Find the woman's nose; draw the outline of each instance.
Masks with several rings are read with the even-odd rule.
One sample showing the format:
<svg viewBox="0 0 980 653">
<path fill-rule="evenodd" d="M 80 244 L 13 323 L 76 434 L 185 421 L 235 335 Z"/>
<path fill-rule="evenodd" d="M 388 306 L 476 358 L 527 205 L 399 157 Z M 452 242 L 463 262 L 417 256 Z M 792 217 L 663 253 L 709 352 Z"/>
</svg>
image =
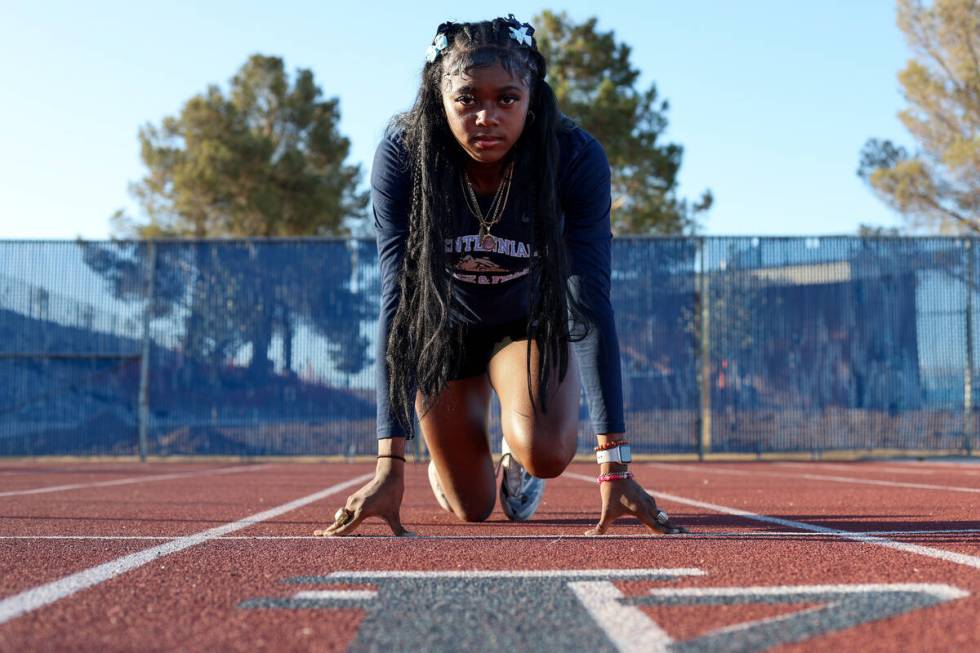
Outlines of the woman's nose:
<svg viewBox="0 0 980 653">
<path fill-rule="evenodd" d="M 476 121 L 478 125 L 491 126 L 496 125 L 498 121 L 495 113 L 489 109 L 483 109 L 476 113 Z"/>
</svg>

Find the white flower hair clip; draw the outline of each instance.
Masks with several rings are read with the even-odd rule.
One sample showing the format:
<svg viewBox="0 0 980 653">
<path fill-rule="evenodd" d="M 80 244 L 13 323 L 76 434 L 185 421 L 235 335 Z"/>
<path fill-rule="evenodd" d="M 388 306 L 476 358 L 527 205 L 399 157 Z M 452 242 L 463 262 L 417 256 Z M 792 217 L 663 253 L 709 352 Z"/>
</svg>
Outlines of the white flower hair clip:
<svg viewBox="0 0 980 653">
<path fill-rule="evenodd" d="M 426 51 L 426 59 L 428 63 L 434 62 L 438 57 L 448 46 L 448 40 L 445 34 L 441 33 L 433 39 L 433 44 L 428 47 Z"/>
<path fill-rule="evenodd" d="M 509 29 L 510 37 L 515 40 L 518 44 L 533 47 L 533 41 L 532 36 L 534 33 L 534 29 L 529 23 L 520 23 L 513 14 L 509 14 L 507 22 L 511 25 Z"/>
<path fill-rule="evenodd" d="M 510 35 L 512 39 L 516 40 L 519 44 L 524 45 L 531 46 L 533 42 L 531 35 L 527 32 L 528 28 L 527 26 L 523 26 L 519 29 L 512 27 L 510 29 Z"/>
</svg>

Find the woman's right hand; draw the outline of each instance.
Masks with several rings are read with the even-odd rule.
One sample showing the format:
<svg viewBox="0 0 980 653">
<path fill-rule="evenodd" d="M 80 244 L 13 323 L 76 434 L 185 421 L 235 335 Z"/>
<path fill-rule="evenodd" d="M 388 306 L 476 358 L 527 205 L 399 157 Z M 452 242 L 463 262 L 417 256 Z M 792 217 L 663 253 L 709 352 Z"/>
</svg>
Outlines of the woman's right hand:
<svg viewBox="0 0 980 653">
<path fill-rule="evenodd" d="M 375 477 L 353 494 L 348 497 L 344 508 L 338 510 L 333 523 L 328 527 L 314 531 L 314 535 L 328 537 L 349 535 L 355 531 L 362 521 L 369 517 L 379 517 L 387 523 L 395 536 L 413 536 L 414 534 L 403 527 L 400 520 L 400 510 L 404 489 L 404 462 L 396 459 L 383 458 L 379 459 Z"/>
</svg>

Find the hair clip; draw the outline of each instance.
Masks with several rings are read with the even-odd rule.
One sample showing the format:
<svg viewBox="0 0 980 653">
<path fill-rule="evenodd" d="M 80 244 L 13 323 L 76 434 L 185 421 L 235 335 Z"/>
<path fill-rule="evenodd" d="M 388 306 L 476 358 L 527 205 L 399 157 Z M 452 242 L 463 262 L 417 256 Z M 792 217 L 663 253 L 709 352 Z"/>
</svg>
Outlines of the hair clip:
<svg viewBox="0 0 980 653">
<path fill-rule="evenodd" d="M 448 46 L 448 39 L 444 33 L 440 33 L 433 39 L 433 44 L 428 47 L 426 51 L 426 60 L 430 63 L 434 62 L 438 57 Z"/>
<path fill-rule="evenodd" d="M 510 37 L 516 41 L 521 45 L 525 45 L 533 47 L 533 41 L 532 36 L 534 33 L 534 29 L 530 24 L 519 22 L 513 14 L 509 14 L 507 21 L 510 25 Z"/>
</svg>

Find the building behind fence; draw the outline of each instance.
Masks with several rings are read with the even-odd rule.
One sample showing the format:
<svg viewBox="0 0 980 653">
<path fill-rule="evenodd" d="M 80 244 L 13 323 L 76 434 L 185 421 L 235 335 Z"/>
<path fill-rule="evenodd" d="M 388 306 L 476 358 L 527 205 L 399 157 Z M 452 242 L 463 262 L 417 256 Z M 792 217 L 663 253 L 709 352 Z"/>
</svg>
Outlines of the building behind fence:
<svg viewBox="0 0 980 653">
<path fill-rule="evenodd" d="M 144 242 L 0 242 L 0 455 L 357 455 L 375 452 L 374 356 L 379 293 L 377 252 L 373 240 L 252 240 Z M 613 241 L 612 299 L 620 342 L 628 436 L 639 453 L 782 452 L 885 449 L 972 452 L 976 441 L 977 240 L 966 238 L 626 238 Z M 595 442 L 583 395 L 580 411 L 580 449 L 588 451 Z M 494 398 L 490 427 L 493 444 L 499 446 L 498 404 Z"/>
</svg>

